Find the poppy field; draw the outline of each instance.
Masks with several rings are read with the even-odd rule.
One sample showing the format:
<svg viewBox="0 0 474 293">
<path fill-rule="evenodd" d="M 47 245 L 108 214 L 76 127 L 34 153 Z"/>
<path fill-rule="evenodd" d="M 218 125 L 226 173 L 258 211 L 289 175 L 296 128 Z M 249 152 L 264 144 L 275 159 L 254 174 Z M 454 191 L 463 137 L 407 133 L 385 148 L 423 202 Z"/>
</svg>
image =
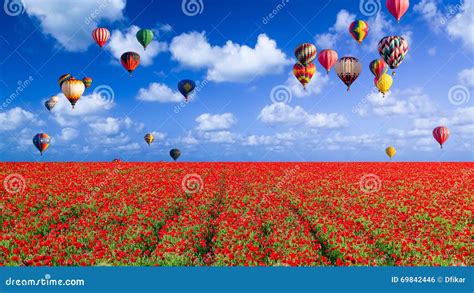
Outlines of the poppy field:
<svg viewBox="0 0 474 293">
<path fill-rule="evenodd" d="M 474 264 L 472 242 L 474 222 L 473 163 L 162 163 L 119 163 L 0 163 L 0 265 L 5 266 L 211 266 L 414 266 L 438 265 L 443 266 L 465 266 Z"/>
</svg>

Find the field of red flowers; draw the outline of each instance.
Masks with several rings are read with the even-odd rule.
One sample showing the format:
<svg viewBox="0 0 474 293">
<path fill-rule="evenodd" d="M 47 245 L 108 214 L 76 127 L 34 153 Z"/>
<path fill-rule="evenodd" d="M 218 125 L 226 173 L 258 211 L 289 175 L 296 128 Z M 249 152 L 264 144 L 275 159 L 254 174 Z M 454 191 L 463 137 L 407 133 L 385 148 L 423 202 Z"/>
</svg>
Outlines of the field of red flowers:
<svg viewBox="0 0 474 293">
<path fill-rule="evenodd" d="M 473 163 L 0 163 L 0 266 L 111 265 L 210 266 L 244 266 L 395 265 L 405 266 L 440 265 L 474 265 L 472 240 L 474 223 Z"/>
</svg>

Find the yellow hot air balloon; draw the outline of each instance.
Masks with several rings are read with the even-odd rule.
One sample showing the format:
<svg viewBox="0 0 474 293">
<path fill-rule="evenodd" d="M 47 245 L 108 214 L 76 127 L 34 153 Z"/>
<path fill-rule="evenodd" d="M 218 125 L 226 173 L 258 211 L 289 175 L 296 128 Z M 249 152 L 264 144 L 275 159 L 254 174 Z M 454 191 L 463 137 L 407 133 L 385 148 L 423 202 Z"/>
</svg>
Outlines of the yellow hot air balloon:
<svg viewBox="0 0 474 293">
<path fill-rule="evenodd" d="M 150 146 L 150 145 L 154 140 L 154 135 L 150 133 L 149 133 L 145 135 L 144 138 L 144 139 L 149 146 Z"/>
<path fill-rule="evenodd" d="M 73 110 L 75 105 L 82 95 L 85 89 L 85 86 L 82 80 L 77 80 L 72 77 L 70 77 L 72 78 L 63 82 L 61 88 L 63 93 L 69 101 L 71 103 Z"/>
<path fill-rule="evenodd" d="M 379 78 L 376 85 L 380 92 L 385 96 L 385 95 L 390 89 L 392 85 L 393 81 L 392 77 L 388 74 L 384 73 Z"/>
<path fill-rule="evenodd" d="M 396 153 L 396 151 L 395 147 L 391 146 L 390 146 L 388 147 L 387 147 L 385 151 L 387 155 L 388 155 L 391 160 L 393 156 L 394 157 Z"/>
</svg>

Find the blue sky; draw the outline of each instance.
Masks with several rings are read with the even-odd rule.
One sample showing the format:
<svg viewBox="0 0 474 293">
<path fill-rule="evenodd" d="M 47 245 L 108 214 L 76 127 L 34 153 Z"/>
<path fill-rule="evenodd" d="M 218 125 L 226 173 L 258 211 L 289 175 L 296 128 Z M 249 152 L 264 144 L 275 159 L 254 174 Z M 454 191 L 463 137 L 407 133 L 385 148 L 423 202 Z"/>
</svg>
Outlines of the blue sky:
<svg viewBox="0 0 474 293">
<path fill-rule="evenodd" d="M 473 161 L 474 108 L 472 95 L 474 86 L 474 20 L 474 6 L 468 1 L 412 1 L 409 9 L 398 25 L 385 6 L 385 1 L 296 1 L 220 1 L 214 0 L 178 1 L 72 0 L 65 6 L 63 1 L 6 0 L 0 19 L 3 29 L 0 35 L 0 137 L 0 161 L 107 161 L 118 158 L 128 161 L 169 161 L 168 149 L 181 148 L 183 161 L 386 161 L 385 148 L 391 144 L 397 148 L 396 161 Z M 303 42 L 314 42 L 319 50 L 333 48 L 340 56 L 355 56 L 363 63 L 362 73 L 348 92 L 333 70 L 327 75 L 316 59 L 317 73 L 305 93 L 290 72 L 295 61 L 294 47 Z M 397 71 L 391 91 L 384 98 L 373 90 L 373 77 L 368 68 L 369 61 L 378 58 L 377 43 L 385 35 L 402 35 L 408 40 L 410 49 L 407 57 Z M 73 110 L 59 90 L 56 78 L 67 72 L 78 78 L 90 75 L 94 82 Z M 359 47 L 349 34 L 347 27 L 355 18 L 369 22 L 369 35 Z M 141 55 L 142 62 L 131 78 L 121 66 L 118 58 L 123 52 L 133 50 Z M 185 104 L 175 88 L 180 79 L 196 79 L 199 90 L 192 101 Z M 133 35 L 140 28 L 152 28 L 158 36 L 144 52 Z M 42 157 L 32 144 L 32 137 L 39 132 L 47 132 L 52 138 L 52 144 Z M 111 38 L 102 50 L 93 42 L 90 32 L 99 25 L 111 30 Z M 434 140 L 430 131 L 439 124 L 450 128 L 451 136 L 442 151 Z M 50 114 L 43 104 L 53 94 L 61 98 Z M 148 132 L 155 133 L 156 140 L 149 148 L 142 138 Z"/>
</svg>

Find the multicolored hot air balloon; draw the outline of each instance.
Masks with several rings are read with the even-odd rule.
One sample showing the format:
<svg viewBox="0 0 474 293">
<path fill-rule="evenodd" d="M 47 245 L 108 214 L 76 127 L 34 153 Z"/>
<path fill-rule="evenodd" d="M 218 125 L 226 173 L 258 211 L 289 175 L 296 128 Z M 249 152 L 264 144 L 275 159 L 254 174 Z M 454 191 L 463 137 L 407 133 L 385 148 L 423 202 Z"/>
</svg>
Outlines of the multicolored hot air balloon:
<svg viewBox="0 0 474 293">
<path fill-rule="evenodd" d="M 170 155 L 173 159 L 175 162 L 178 159 L 181 153 L 179 149 L 171 149 L 169 153 Z"/>
<path fill-rule="evenodd" d="M 44 153 L 49 146 L 51 140 L 48 134 L 44 133 L 39 133 L 35 135 L 33 139 L 33 143 L 38 150 L 39 150 L 41 155 Z"/>
<path fill-rule="evenodd" d="M 318 55 L 318 60 L 321 65 L 326 69 L 327 75 L 338 59 L 338 55 L 336 51 L 328 49 L 327 49 L 320 51 Z"/>
<path fill-rule="evenodd" d="M 299 45 L 298 45 L 295 50 L 295 55 L 297 59 L 302 65 L 306 66 L 312 63 L 316 56 L 316 52 L 317 52 L 316 46 L 310 43 L 304 43 Z"/>
<path fill-rule="evenodd" d="M 154 141 L 154 137 L 153 134 L 149 133 L 145 135 L 144 138 L 144 139 L 149 146 L 150 146 L 153 141 Z"/>
<path fill-rule="evenodd" d="M 133 71 L 137 68 L 140 63 L 140 56 L 138 53 L 129 51 L 131 52 L 129 52 L 123 53 L 121 56 L 121 63 L 124 68 L 130 73 L 130 77 L 132 75 Z"/>
<path fill-rule="evenodd" d="M 100 47 L 102 48 L 109 39 L 110 37 L 110 33 L 108 29 L 104 28 L 95 28 L 97 29 L 93 30 L 92 35 L 93 38 Z"/>
<path fill-rule="evenodd" d="M 303 86 L 306 90 L 306 86 L 311 80 L 316 71 L 316 66 L 312 63 L 306 66 L 303 65 L 299 63 L 296 63 L 293 68 L 293 71 L 294 75 Z"/>
<path fill-rule="evenodd" d="M 409 7 L 409 0 L 387 0 L 386 3 L 387 8 L 392 15 L 396 18 L 397 22 L 399 22 L 402 16 L 405 14 Z"/>
<path fill-rule="evenodd" d="M 395 147 L 391 146 L 390 146 L 388 147 L 387 147 L 385 151 L 386 153 L 389 157 L 391 159 L 395 156 L 396 152 L 396 151 Z"/>
<path fill-rule="evenodd" d="M 390 89 L 392 85 L 393 81 L 392 77 L 389 75 L 385 73 L 378 78 L 377 79 L 376 86 L 378 89 L 383 95 L 384 98 L 385 96 L 385 95 Z"/>
<path fill-rule="evenodd" d="M 185 100 L 186 101 L 187 101 L 190 94 L 195 88 L 196 85 L 194 81 L 189 79 L 184 79 L 179 82 L 177 87 L 180 93 L 184 96 Z"/>
<path fill-rule="evenodd" d="M 82 80 L 77 80 L 72 77 L 72 78 L 64 82 L 63 83 L 61 88 L 63 93 L 69 101 L 71 103 L 73 110 L 75 106 L 75 105 L 80 98 L 84 92 L 85 88 L 85 86 Z"/>
<path fill-rule="evenodd" d="M 86 89 L 90 87 L 92 83 L 92 78 L 90 77 L 86 77 L 82 79 L 82 80 L 84 84 Z"/>
<path fill-rule="evenodd" d="M 443 145 L 447 140 L 449 136 L 449 130 L 447 127 L 443 126 L 437 126 L 433 131 L 433 136 L 436 141 L 440 144 L 441 150 L 443 147 Z"/>
<path fill-rule="evenodd" d="M 388 69 L 388 68 L 385 62 L 381 59 L 375 59 L 370 62 L 369 67 L 370 70 L 376 78 L 380 77 L 381 75 L 386 73 Z"/>
<path fill-rule="evenodd" d="M 352 83 L 357 79 L 360 74 L 362 70 L 362 66 L 358 59 L 354 57 L 342 57 L 336 62 L 335 69 L 338 76 L 347 86 L 348 92 Z"/>
<path fill-rule="evenodd" d="M 369 29 L 369 28 L 368 24 L 364 21 L 360 20 L 355 20 L 357 21 L 352 22 L 349 27 L 349 31 L 352 36 L 358 43 L 359 44 L 364 40 L 368 33 Z"/>
<path fill-rule="evenodd" d="M 57 103 L 58 101 L 58 97 L 56 96 L 52 96 L 50 99 L 45 102 L 45 106 L 49 112 L 50 111 L 51 111 Z"/>
<path fill-rule="evenodd" d="M 136 37 L 139 43 L 143 46 L 144 50 L 146 50 L 146 47 L 150 44 L 153 39 L 154 35 L 152 31 L 153 30 L 145 29 L 141 29 L 136 33 Z"/>
<path fill-rule="evenodd" d="M 62 83 L 67 80 L 71 79 L 72 75 L 71 77 L 71 74 L 67 73 L 62 75 L 61 75 L 58 80 L 58 83 L 60 88 L 62 87 Z"/>
<path fill-rule="evenodd" d="M 380 55 L 388 66 L 392 69 L 396 69 L 400 65 L 404 59 L 408 51 L 408 44 L 406 40 L 402 37 L 398 36 L 387 36 L 380 40 L 378 44 L 378 50 Z"/>
</svg>

